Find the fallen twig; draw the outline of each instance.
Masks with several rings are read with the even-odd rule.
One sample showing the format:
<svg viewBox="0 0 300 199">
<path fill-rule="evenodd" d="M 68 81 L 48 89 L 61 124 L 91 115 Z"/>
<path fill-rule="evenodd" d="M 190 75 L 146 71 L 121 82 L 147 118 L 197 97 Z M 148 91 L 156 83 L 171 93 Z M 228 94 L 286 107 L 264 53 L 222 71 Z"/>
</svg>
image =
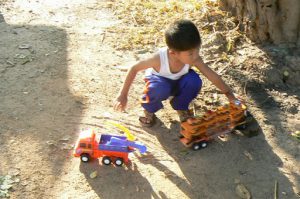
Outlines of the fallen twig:
<svg viewBox="0 0 300 199">
<path fill-rule="evenodd" d="M 260 106 L 261 106 L 268 101 L 271 97 L 272 96 L 269 96 L 259 104 L 257 105 Z"/>
<path fill-rule="evenodd" d="M 274 199 L 277 199 L 278 197 L 278 184 L 277 180 L 275 180 L 275 184 L 274 193 Z"/>
<path fill-rule="evenodd" d="M 138 26 L 138 24 L 133 14 L 131 12 L 131 16 L 133 20 L 135 25 Z"/>
<path fill-rule="evenodd" d="M 102 35 L 101 43 L 103 43 L 106 35 L 106 33 L 105 31 Z"/>
<path fill-rule="evenodd" d="M 248 81 L 246 81 L 243 89 L 243 93 L 246 97 L 247 95 L 247 87 Z"/>
<path fill-rule="evenodd" d="M 225 72 L 228 67 L 229 65 L 230 64 L 226 64 L 225 66 L 220 69 L 219 69 L 217 73 L 220 75 L 221 75 L 224 70 Z"/>
</svg>

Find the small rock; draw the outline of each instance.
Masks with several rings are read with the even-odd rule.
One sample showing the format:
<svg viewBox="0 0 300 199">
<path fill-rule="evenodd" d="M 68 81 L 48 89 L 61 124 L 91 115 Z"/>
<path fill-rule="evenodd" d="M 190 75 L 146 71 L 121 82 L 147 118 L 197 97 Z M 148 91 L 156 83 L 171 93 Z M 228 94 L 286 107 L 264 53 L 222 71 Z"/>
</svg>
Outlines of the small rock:
<svg viewBox="0 0 300 199">
<path fill-rule="evenodd" d="M 27 186 L 29 182 L 25 180 L 21 182 L 22 187 L 23 186 Z"/>
<path fill-rule="evenodd" d="M 54 142 L 55 141 L 48 140 L 46 143 L 51 146 L 55 145 Z"/>
<path fill-rule="evenodd" d="M 20 179 L 19 178 L 15 178 L 14 181 L 15 183 L 19 183 L 20 181 Z"/>
<path fill-rule="evenodd" d="M 69 141 L 70 138 L 71 137 L 67 136 L 59 140 L 65 142 Z"/>
<path fill-rule="evenodd" d="M 10 144 L 12 144 L 16 141 L 12 139 L 12 140 L 9 141 Z"/>
<path fill-rule="evenodd" d="M 287 195 L 287 193 L 286 192 L 282 192 L 283 195 Z"/>
<path fill-rule="evenodd" d="M 19 49 L 28 49 L 32 47 L 28 44 L 21 44 L 20 46 L 19 44 Z"/>
<path fill-rule="evenodd" d="M 16 176 L 19 175 L 20 171 L 19 169 L 15 168 L 11 168 L 10 170 L 9 168 L 8 175 L 12 176 Z"/>
</svg>

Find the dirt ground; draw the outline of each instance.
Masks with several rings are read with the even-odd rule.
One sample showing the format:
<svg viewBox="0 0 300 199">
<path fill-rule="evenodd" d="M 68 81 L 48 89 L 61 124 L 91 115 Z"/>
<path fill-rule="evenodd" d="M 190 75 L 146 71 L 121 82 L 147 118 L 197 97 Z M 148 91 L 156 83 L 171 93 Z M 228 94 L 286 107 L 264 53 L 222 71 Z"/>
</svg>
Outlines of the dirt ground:
<svg viewBox="0 0 300 199">
<path fill-rule="evenodd" d="M 166 100 L 164 109 L 158 112 L 158 123 L 152 128 L 141 128 L 136 119 L 140 111 L 138 100 L 143 87 L 142 74 L 138 76 L 130 92 L 127 113 L 113 112 L 112 103 L 124 79 L 127 66 L 139 59 L 147 56 L 152 52 L 137 50 L 118 50 L 114 45 L 114 36 L 105 30 L 110 27 L 125 25 L 114 14 L 107 4 L 112 2 L 91 0 L 63 1 L 16 0 L 12 1 L 0 1 L 0 167 L 0 176 L 6 177 L 6 188 L 1 180 L 2 197 L 19 198 L 122 198 L 127 199 L 164 198 L 194 198 L 225 199 L 239 198 L 236 188 L 240 185 L 244 185 L 254 199 L 273 198 L 276 183 L 279 198 L 295 199 L 300 197 L 300 148 L 299 141 L 290 135 L 300 129 L 299 88 L 299 49 L 279 47 L 268 45 L 260 46 L 249 43 L 240 45 L 228 68 L 222 67 L 222 63 L 213 62 L 212 67 L 222 75 L 227 83 L 246 100 L 249 109 L 258 122 L 261 130 L 259 135 L 251 138 L 234 134 L 215 140 L 204 150 L 193 151 L 184 147 L 178 139 L 179 125 L 177 116 Z M 92 128 L 101 133 L 121 134 L 117 129 L 104 126 L 106 120 L 118 122 L 129 128 L 136 137 L 147 146 L 148 152 L 145 156 L 136 152 L 130 156 L 131 164 L 118 168 L 111 166 L 103 166 L 100 159 L 84 165 L 79 159 L 72 157 L 72 149 L 81 129 Z M 204 106 L 210 108 L 218 104 L 204 105 L 211 98 L 223 100 L 222 95 L 204 79 L 204 87 L 195 102 L 196 109 L 201 111 Z M 210 48 L 208 43 L 203 51 L 205 59 L 211 63 L 214 58 L 205 49 Z M 289 76 L 282 76 L 282 69 L 289 71 Z M 91 178 L 90 173 L 97 171 L 97 178 Z"/>
</svg>

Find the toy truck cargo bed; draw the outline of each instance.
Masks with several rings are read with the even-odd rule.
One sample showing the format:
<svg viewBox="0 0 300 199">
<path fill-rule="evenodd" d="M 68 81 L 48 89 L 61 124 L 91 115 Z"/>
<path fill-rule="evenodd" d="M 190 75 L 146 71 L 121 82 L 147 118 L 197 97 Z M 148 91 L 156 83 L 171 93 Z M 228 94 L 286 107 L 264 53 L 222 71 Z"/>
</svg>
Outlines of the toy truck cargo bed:
<svg viewBox="0 0 300 199">
<path fill-rule="evenodd" d="M 129 152 L 127 153 L 134 151 L 134 148 L 137 148 L 141 153 L 145 153 L 146 152 L 146 148 L 143 144 L 138 142 L 128 141 L 126 137 L 124 136 L 115 136 L 104 134 L 102 134 L 100 139 L 99 146 L 99 150 L 115 151 L 124 152 Z"/>
<path fill-rule="evenodd" d="M 102 134 L 99 142 L 98 149 L 101 150 L 111 151 L 126 152 L 128 153 L 133 151 L 133 149 L 131 149 L 126 145 L 122 144 L 123 141 L 126 141 L 126 137 L 122 136 L 114 136 L 106 134 Z"/>
</svg>

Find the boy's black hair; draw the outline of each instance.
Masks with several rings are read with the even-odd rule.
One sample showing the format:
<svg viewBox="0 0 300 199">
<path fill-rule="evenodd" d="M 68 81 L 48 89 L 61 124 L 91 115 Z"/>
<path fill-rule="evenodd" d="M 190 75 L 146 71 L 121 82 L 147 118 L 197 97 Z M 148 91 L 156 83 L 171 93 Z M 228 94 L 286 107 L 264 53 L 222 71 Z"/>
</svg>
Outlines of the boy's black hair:
<svg viewBox="0 0 300 199">
<path fill-rule="evenodd" d="M 192 49 L 197 47 L 201 45 L 201 38 L 198 30 L 194 23 L 189 20 L 183 19 L 181 20 L 176 21 L 169 26 L 165 33 L 165 38 L 167 45 L 170 49 L 173 49 L 179 51 L 184 51 Z"/>
</svg>

